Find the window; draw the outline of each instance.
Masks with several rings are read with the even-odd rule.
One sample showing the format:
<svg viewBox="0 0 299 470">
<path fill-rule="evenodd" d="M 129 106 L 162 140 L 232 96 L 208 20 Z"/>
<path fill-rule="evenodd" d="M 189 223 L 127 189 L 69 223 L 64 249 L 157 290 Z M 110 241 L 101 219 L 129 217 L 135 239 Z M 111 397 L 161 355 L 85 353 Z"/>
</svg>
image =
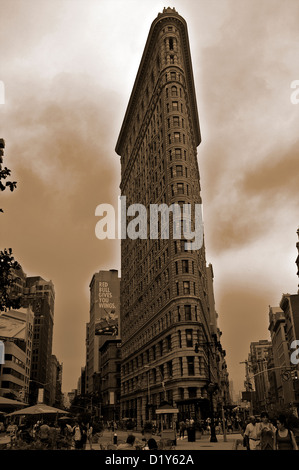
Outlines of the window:
<svg viewBox="0 0 299 470">
<path fill-rule="evenodd" d="M 185 399 L 184 398 L 184 388 L 179 388 L 179 395 L 181 400 Z"/>
<path fill-rule="evenodd" d="M 184 184 L 182 183 L 177 183 L 177 194 L 184 194 Z"/>
<path fill-rule="evenodd" d="M 188 391 L 189 398 L 196 398 L 197 394 L 197 389 L 194 387 L 190 387 L 189 386 Z"/>
<path fill-rule="evenodd" d="M 171 80 L 176 80 L 176 72 L 171 72 L 170 74 Z"/>
<path fill-rule="evenodd" d="M 179 347 L 180 348 L 182 348 L 182 339 L 181 332 L 179 329 L 178 333 Z"/>
<path fill-rule="evenodd" d="M 183 361 L 182 357 L 179 358 L 180 368 L 180 373 L 182 377 L 183 375 Z"/>
<path fill-rule="evenodd" d="M 188 281 L 184 281 L 183 284 L 183 293 L 186 294 L 190 294 L 190 282 Z"/>
<path fill-rule="evenodd" d="M 163 354 L 163 341 L 161 341 L 159 342 L 160 356 L 164 355 Z"/>
<path fill-rule="evenodd" d="M 170 362 L 167 362 L 167 368 L 168 376 L 171 378 L 173 374 L 173 372 L 172 361 L 168 361 Z"/>
<path fill-rule="evenodd" d="M 179 132 L 174 132 L 174 142 L 179 143 L 181 139 L 180 134 Z"/>
<path fill-rule="evenodd" d="M 172 104 L 172 109 L 173 111 L 177 111 L 178 109 L 178 102 L 177 101 L 173 101 Z"/>
<path fill-rule="evenodd" d="M 170 64 L 174 64 L 174 56 L 172 55 L 170 55 Z"/>
<path fill-rule="evenodd" d="M 189 271 L 189 261 L 187 260 L 182 260 L 182 272 L 184 273 L 188 273 Z"/>
<path fill-rule="evenodd" d="M 191 316 L 191 305 L 185 305 L 185 319 L 186 321 L 190 321 L 192 319 Z"/>
<path fill-rule="evenodd" d="M 168 335 L 166 339 L 168 351 L 169 351 L 173 348 L 172 347 L 171 335 Z"/>
<path fill-rule="evenodd" d="M 169 49 L 172 50 L 173 50 L 173 38 L 169 38 Z"/>
<path fill-rule="evenodd" d="M 173 125 L 177 127 L 181 124 L 179 122 L 179 118 L 178 116 L 174 116 L 173 119 Z"/>
<path fill-rule="evenodd" d="M 192 355 L 191 357 L 187 357 L 188 373 L 189 376 L 193 376 L 195 375 L 194 368 L 194 358 Z"/>
<path fill-rule="evenodd" d="M 182 321 L 181 320 L 180 308 L 178 305 L 177 309 L 178 317 L 178 322 Z"/>
<path fill-rule="evenodd" d="M 183 158 L 182 157 L 181 149 L 179 148 L 175 148 L 175 157 L 179 159 Z"/>
<path fill-rule="evenodd" d="M 189 347 L 193 347 L 193 330 L 188 329 L 187 331 L 186 329 L 186 346 Z"/>
<path fill-rule="evenodd" d="M 176 165 L 176 176 L 180 176 L 179 177 L 183 176 L 183 169 L 182 165 Z"/>
<path fill-rule="evenodd" d="M 174 96 L 178 96 L 177 86 L 176 88 L 176 86 L 172 86 L 171 89 L 171 95 Z"/>
</svg>

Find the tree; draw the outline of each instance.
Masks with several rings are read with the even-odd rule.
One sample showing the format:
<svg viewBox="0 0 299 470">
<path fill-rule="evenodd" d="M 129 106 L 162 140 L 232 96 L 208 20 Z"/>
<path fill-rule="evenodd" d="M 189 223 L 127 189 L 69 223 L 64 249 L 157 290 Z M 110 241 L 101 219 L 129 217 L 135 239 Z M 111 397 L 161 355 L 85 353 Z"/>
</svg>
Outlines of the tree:
<svg viewBox="0 0 299 470">
<path fill-rule="evenodd" d="M 3 165 L 3 159 L 5 144 L 4 138 L 0 138 L 0 190 L 3 191 L 8 188 L 12 191 L 16 188 L 16 184 L 18 184 L 14 181 L 7 181 L 4 185 L 1 180 L 6 180 L 11 174 L 11 170 L 6 167 L 3 168 L 2 163 Z M 3 211 L 0 207 L 0 212 L 4 212 Z"/>
<path fill-rule="evenodd" d="M 6 311 L 11 308 L 17 309 L 21 307 L 21 295 L 14 294 L 13 290 L 14 284 L 16 280 L 16 276 L 13 270 L 17 270 L 21 268 L 20 264 L 16 261 L 12 255 L 12 248 L 2 250 L 0 253 L 0 311 Z"/>
<path fill-rule="evenodd" d="M 20 296 L 13 295 L 12 290 L 16 276 L 14 276 L 13 269 L 19 269 L 20 267 L 19 263 L 15 261 L 12 255 L 12 248 L 2 250 L 0 253 L 0 311 L 5 311 L 11 308 L 20 308 L 21 299 Z M 2 168 L 5 143 L 4 139 L 0 137 L 0 190 L 3 191 L 9 187 L 12 192 L 16 187 L 16 182 L 6 181 L 5 186 L 1 181 L 6 179 L 11 174 L 11 170 L 6 167 Z M 3 211 L 0 207 L 0 212 L 4 212 Z"/>
</svg>

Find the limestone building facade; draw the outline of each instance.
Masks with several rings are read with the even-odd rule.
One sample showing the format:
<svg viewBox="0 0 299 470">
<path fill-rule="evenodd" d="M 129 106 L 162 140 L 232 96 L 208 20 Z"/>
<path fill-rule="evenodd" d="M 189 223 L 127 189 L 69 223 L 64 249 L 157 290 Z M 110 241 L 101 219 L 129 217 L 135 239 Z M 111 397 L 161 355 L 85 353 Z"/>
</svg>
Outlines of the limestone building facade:
<svg viewBox="0 0 299 470">
<path fill-rule="evenodd" d="M 121 417 L 135 418 L 139 424 L 149 419 L 155 419 L 155 410 L 165 401 L 178 408 L 181 417 L 208 415 L 210 403 L 207 385 L 218 383 L 217 355 L 222 354 L 214 314 L 210 309 L 208 278 L 204 242 L 200 249 L 188 250 L 183 234 L 180 238 L 173 238 L 173 218 L 170 212 L 169 238 L 163 238 L 163 223 L 159 225 L 158 238 L 151 238 L 149 222 L 146 237 L 139 232 L 136 223 L 136 239 L 127 236 L 121 240 L 121 315 L 120 319 L 122 347 L 121 388 Z M 166 8 L 152 23 L 116 146 L 116 153 L 121 157 L 121 196 L 126 197 L 126 206 L 141 204 L 149 210 L 151 205 L 189 204 L 193 212 L 196 204 L 201 205 L 200 178 L 197 157 L 197 149 L 201 139 L 189 42 L 186 22 L 173 8 Z M 127 228 L 132 218 L 127 216 L 125 223 Z M 217 393 L 214 393 L 214 406 L 217 406 Z M 191 230 L 195 230 L 193 218 Z M 185 222 L 180 218 L 181 228 Z"/>
</svg>

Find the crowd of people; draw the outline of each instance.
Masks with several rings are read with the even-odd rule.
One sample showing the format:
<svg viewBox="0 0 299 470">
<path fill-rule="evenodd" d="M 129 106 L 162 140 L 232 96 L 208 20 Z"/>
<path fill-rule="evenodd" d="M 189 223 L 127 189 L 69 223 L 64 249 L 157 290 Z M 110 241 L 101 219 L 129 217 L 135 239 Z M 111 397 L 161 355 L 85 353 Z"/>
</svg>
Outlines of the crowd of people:
<svg viewBox="0 0 299 470">
<path fill-rule="evenodd" d="M 0 432 L 7 435 L 10 439 L 9 448 L 24 448 L 28 447 L 38 449 L 49 449 L 53 450 L 60 449 L 64 449 L 68 450 L 72 448 L 84 450 L 88 441 L 89 445 L 92 450 L 93 436 L 93 427 L 91 423 L 74 422 L 74 426 L 67 422 L 60 423 L 56 422 L 38 421 L 33 424 L 24 424 L 18 425 L 12 422 L 8 423 L 6 427 L 2 424 L 0 427 Z"/>
<path fill-rule="evenodd" d="M 298 450 L 295 433 L 288 427 L 288 421 L 285 415 L 279 415 L 277 419 L 271 420 L 267 412 L 262 412 L 259 417 L 251 416 L 244 421 L 239 416 L 235 417 L 227 416 L 224 421 L 216 417 L 213 423 L 210 417 L 196 422 L 191 418 L 176 422 L 175 445 L 177 439 L 185 439 L 192 428 L 198 430 L 205 434 L 211 434 L 211 426 L 215 426 L 215 432 L 221 435 L 224 431 L 224 424 L 227 433 L 237 432 L 243 435 L 243 446 L 248 450 Z M 0 433 L 10 438 L 9 448 L 23 448 L 48 449 L 84 450 L 88 442 L 88 448 L 93 449 L 94 436 L 98 434 L 95 439 L 96 443 L 101 434 L 96 425 L 90 422 L 76 421 L 70 422 L 67 418 L 63 421 L 41 421 L 18 425 L 11 421 L 5 425 L 0 422 Z M 142 432 L 143 436 L 142 441 L 128 430 L 134 430 L 136 423 L 129 421 L 126 426 L 129 433 L 125 442 L 114 443 L 116 449 L 129 449 L 150 450 L 159 449 L 155 435 L 161 436 L 155 422 L 145 423 L 150 426 L 149 432 L 145 426 Z M 112 421 L 106 423 L 106 429 L 113 431 L 115 435 L 118 428 L 123 430 L 123 423 Z"/>
<path fill-rule="evenodd" d="M 254 416 L 250 416 L 249 421 L 246 425 L 243 433 L 243 445 L 248 450 L 298 450 L 298 447 L 294 433 L 287 425 L 287 419 L 285 415 L 279 415 L 277 419 L 272 423 L 267 412 L 262 412 L 259 420 Z"/>
</svg>

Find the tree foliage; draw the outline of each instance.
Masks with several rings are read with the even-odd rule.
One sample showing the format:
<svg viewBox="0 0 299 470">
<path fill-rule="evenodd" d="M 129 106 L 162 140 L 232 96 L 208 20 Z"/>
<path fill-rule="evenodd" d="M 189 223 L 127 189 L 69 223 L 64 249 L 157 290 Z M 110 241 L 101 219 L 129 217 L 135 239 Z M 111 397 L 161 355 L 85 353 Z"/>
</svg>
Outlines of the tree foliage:
<svg viewBox="0 0 299 470">
<path fill-rule="evenodd" d="M 21 305 L 21 296 L 13 294 L 13 287 L 16 280 L 16 276 L 13 270 L 17 270 L 21 268 L 20 264 L 15 260 L 12 254 L 12 248 L 2 250 L 0 253 L 0 311 L 6 311 L 11 308 L 19 309 Z"/>
<path fill-rule="evenodd" d="M 3 169 L 2 163 L 3 165 L 3 157 L 4 153 L 5 143 L 4 139 L 0 138 L 0 190 L 3 191 L 8 188 L 12 191 L 16 188 L 17 183 L 14 181 L 5 181 L 5 185 L 2 181 L 6 180 L 11 174 L 11 170 L 9 168 L 5 167 Z M 4 212 L 3 211 L 0 207 L 0 212 Z"/>
<path fill-rule="evenodd" d="M 21 267 L 17 261 L 15 261 L 12 255 L 12 248 L 2 250 L 0 253 L 0 311 L 5 311 L 11 308 L 20 308 L 21 301 L 20 296 L 13 295 L 12 289 L 16 278 L 13 272 L 14 269 L 20 269 Z M 12 192 L 16 187 L 16 181 L 6 181 L 4 185 L 2 181 L 6 180 L 11 174 L 11 170 L 6 167 L 3 168 L 3 159 L 5 144 L 4 138 L 0 138 L 0 190 L 3 191 L 9 187 Z M 4 212 L 3 211 L 0 207 L 0 212 Z"/>
</svg>

